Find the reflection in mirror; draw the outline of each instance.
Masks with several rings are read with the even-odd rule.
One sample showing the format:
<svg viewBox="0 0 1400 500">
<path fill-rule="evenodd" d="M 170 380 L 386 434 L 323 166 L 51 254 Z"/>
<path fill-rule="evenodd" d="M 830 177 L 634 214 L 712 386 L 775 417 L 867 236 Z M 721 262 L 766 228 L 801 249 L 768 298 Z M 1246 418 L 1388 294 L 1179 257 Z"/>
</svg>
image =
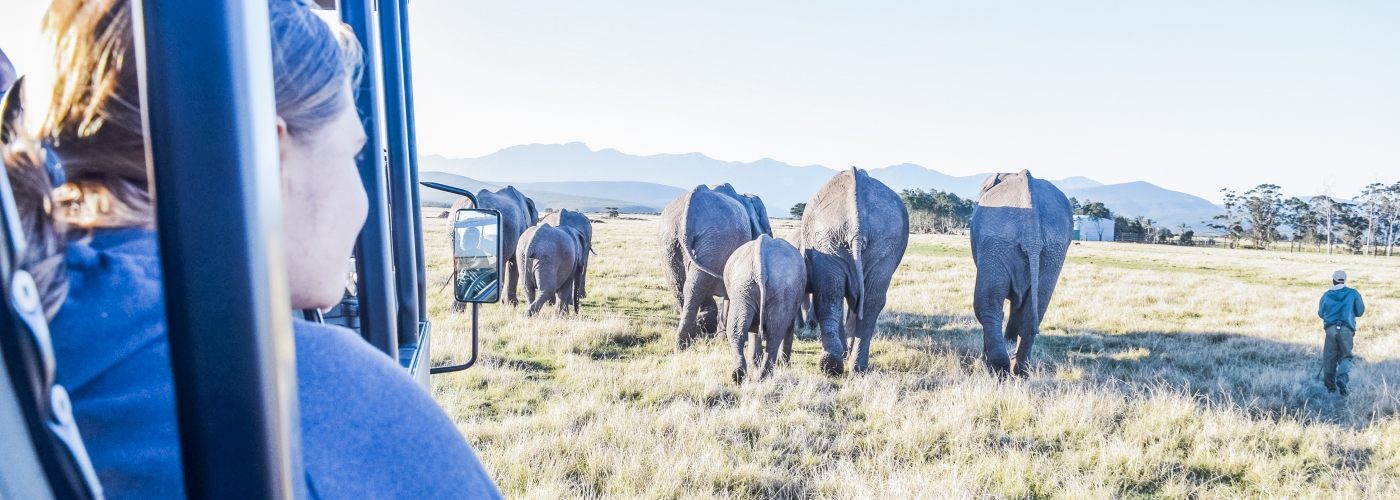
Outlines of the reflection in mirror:
<svg viewBox="0 0 1400 500">
<path fill-rule="evenodd" d="M 499 301 L 499 277 L 501 272 L 500 249 L 500 214 L 494 210 L 474 209 L 459 209 L 454 216 L 453 244 L 454 260 L 454 288 L 456 301 L 464 302 L 493 303 Z"/>
</svg>

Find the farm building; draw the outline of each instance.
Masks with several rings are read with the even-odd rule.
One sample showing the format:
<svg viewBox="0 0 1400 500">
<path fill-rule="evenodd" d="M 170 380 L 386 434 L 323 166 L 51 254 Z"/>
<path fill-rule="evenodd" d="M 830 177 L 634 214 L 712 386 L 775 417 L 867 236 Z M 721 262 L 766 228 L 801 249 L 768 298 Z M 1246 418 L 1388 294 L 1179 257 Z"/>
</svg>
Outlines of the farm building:
<svg viewBox="0 0 1400 500">
<path fill-rule="evenodd" d="M 1114 241 L 1114 219 L 1104 219 L 1094 220 L 1082 215 L 1074 215 L 1073 240 L 1084 241 Z"/>
</svg>

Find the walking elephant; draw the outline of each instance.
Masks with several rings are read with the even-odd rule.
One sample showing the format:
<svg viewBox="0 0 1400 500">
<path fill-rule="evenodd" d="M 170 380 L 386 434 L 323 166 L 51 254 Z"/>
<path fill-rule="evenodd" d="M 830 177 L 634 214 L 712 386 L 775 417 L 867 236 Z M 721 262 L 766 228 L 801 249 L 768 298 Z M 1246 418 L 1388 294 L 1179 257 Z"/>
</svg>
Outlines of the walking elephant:
<svg viewBox="0 0 1400 500">
<path fill-rule="evenodd" d="M 593 251 L 592 242 L 593 229 L 591 221 L 582 213 L 571 211 L 565 209 L 548 214 L 539 221 L 540 225 L 548 224 L 557 227 L 568 227 L 573 229 L 583 236 L 583 248 L 580 277 L 574 284 L 574 312 L 578 313 L 579 303 L 586 295 L 586 280 L 589 254 L 597 254 Z"/>
<path fill-rule="evenodd" d="M 846 353 L 854 347 L 858 351 L 853 368 L 859 372 L 868 369 L 870 343 L 879 313 L 883 310 L 890 281 L 907 248 L 909 229 L 908 212 L 901 198 L 892 190 L 860 169 L 853 168 L 837 174 L 810 199 L 803 215 L 800 240 L 807 267 L 814 314 L 820 327 L 823 352 L 820 361 L 821 369 L 830 376 L 844 373 Z M 851 311 L 843 316 L 843 302 Z M 853 339 L 859 342 L 854 346 L 850 344 Z"/>
<path fill-rule="evenodd" d="M 1047 309 L 1072 238 L 1073 218 L 1069 202 L 1065 195 L 1050 182 L 1033 178 L 1027 170 L 1016 173 L 993 174 L 984 182 L 971 222 L 971 249 L 977 272 L 974 294 L 974 311 L 983 328 L 984 354 L 990 370 L 1003 375 L 1009 371 L 1021 376 L 1026 375 L 1026 364 L 1041 321 Z M 1010 312 L 1003 332 L 1003 303 L 1010 299 Z M 1014 364 L 1008 357 L 1007 342 L 1016 341 Z"/>
<path fill-rule="evenodd" d="M 710 186 L 712 190 L 725 195 L 740 203 L 744 207 L 749 219 L 751 233 L 755 239 L 761 234 L 772 235 L 771 225 L 764 204 L 758 196 L 750 194 L 740 194 L 728 183 Z"/>
<path fill-rule="evenodd" d="M 735 362 L 732 377 L 736 383 L 744 381 L 747 373 L 747 365 L 744 354 L 745 342 L 749 332 L 753 333 L 753 362 L 760 367 L 762 379 L 770 376 L 776 363 L 790 359 L 794 325 L 806 296 L 807 272 L 801 252 L 787 241 L 764 234 L 757 239 L 741 245 L 728 259 L 724 273 L 724 284 L 728 294 L 725 331 L 734 353 Z"/>
<path fill-rule="evenodd" d="M 521 264 L 526 298 L 529 302 L 527 316 L 534 316 L 548 301 L 556 301 L 560 313 L 567 313 L 576 300 L 576 284 L 582 277 L 586 242 L 583 234 L 571 227 L 563 226 L 557 227 L 547 223 L 528 228 L 520 237 L 516 259 Z"/>
<path fill-rule="evenodd" d="M 486 208 L 498 210 L 501 215 L 501 249 L 505 275 L 505 299 L 512 306 L 518 305 L 517 290 L 520 269 L 515 257 L 519 238 L 524 231 L 535 224 L 538 218 L 533 201 L 512 186 L 507 186 L 494 191 L 482 190 L 476 195 L 479 206 L 473 206 L 471 200 L 465 197 L 458 199 L 449 210 L 454 215 L 459 208 Z M 453 301 L 452 311 L 464 311 L 465 303 Z M 449 217 L 449 234 L 453 218 Z"/>
<path fill-rule="evenodd" d="M 748 208 L 733 195 L 733 188 L 723 184 L 714 189 L 702 185 L 676 199 L 663 210 L 660 219 L 658 239 L 668 282 L 680 308 L 680 318 L 677 328 L 677 350 L 685 350 L 699 332 L 714 333 L 718 328 L 718 307 L 713 296 L 725 296 L 723 273 L 726 262 L 735 249 L 762 234 L 761 227 Z"/>
</svg>

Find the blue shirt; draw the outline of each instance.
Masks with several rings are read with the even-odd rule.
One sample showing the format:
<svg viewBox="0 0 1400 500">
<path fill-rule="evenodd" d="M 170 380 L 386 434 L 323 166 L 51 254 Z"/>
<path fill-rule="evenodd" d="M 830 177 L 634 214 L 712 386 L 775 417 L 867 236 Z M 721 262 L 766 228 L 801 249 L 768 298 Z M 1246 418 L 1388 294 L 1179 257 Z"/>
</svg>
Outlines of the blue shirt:
<svg viewBox="0 0 1400 500">
<path fill-rule="evenodd" d="M 1324 328 L 1339 325 L 1355 330 L 1355 318 L 1364 315 L 1364 304 L 1360 294 L 1353 289 L 1342 287 L 1325 293 L 1320 300 L 1318 316 L 1324 320 Z"/>
<path fill-rule="evenodd" d="M 57 379 L 71 394 L 75 419 L 108 498 L 184 498 L 183 481 L 156 239 L 153 230 L 131 229 L 98 229 L 89 241 L 72 242 L 67 254 L 70 287 L 67 299 L 50 324 L 58 367 Z M 410 498 L 501 498 L 487 473 L 446 414 L 396 363 L 344 328 L 300 322 L 294 324 L 301 418 L 303 464 L 312 498 L 331 499 Z"/>
</svg>

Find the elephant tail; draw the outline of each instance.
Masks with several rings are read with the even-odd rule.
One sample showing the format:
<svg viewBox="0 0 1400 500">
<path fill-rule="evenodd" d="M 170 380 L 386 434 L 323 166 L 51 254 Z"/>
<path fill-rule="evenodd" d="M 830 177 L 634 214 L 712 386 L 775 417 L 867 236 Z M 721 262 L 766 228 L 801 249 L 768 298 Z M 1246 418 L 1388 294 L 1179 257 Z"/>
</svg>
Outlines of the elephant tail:
<svg viewBox="0 0 1400 500">
<path fill-rule="evenodd" d="M 535 271 L 539 266 L 538 261 L 534 261 L 532 266 L 532 259 L 528 256 L 528 252 L 521 252 L 519 256 L 519 261 L 517 265 L 523 278 L 523 284 L 526 295 L 532 302 L 535 297 L 535 292 L 539 287 L 537 280 L 537 274 Z"/>
<path fill-rule="evenodd" d="M 1033 332 L 1038 333 L 1040 319 L 1040 309 L 1038 289 L 1040 284 L 1040 280 L 1041 264 L 1040 260 L 1042 247 L 1038 246 L 1030 248 L 1023 247 L 1026 251 L 1028 258 L 1030 282 L 1030 306 L 1034 315 Z"/>
<path fill-rule="evenodd" d="M 854 297 L 855 301 L 855 310 L 857 319 L 863 319 L 863 314 L 865 294 L 865 282 L 861 252 L 861 242 L 858 235 L 853 242 L 851 249 L 853 267 L 852 272 L 847 273 L 848 281 L 847 285 Z"/>
<path fill-rule="evenodd" d="M 762 241 L 760 241 L 758 251 L 756 252 L 755 259 L 757 266 L 758 288 L 759 292 L 757 314 L 757 320 L 760 327 L 764 324 L 764 313 L 766 301 L 766 283 L 765 268 L 763 264 L 763 258 L 764 254 L 762 246 Z"/>
</svg>

